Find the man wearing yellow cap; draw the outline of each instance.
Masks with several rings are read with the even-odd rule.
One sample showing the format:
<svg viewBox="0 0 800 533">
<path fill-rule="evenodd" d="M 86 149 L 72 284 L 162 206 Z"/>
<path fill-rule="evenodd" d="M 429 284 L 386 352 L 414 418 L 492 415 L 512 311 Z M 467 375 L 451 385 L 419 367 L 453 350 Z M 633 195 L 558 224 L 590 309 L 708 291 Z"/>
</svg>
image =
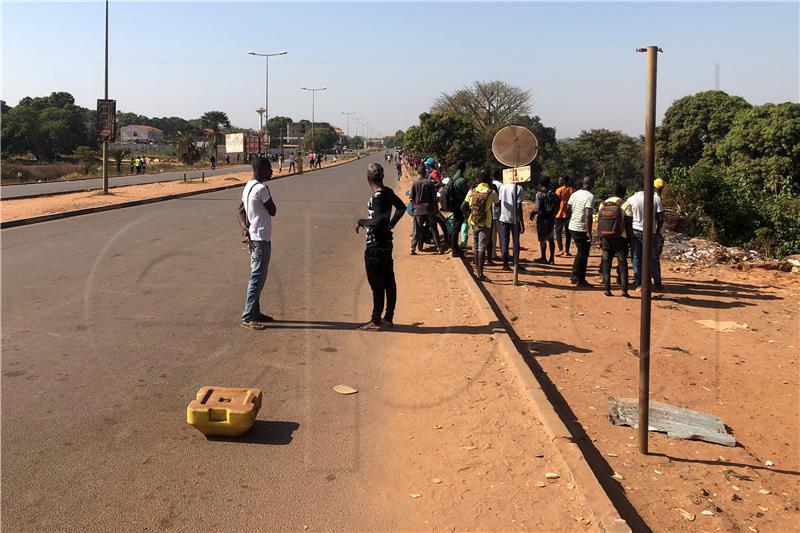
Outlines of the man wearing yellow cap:
<svg viewBox="0 0 800 533">
<path fill-rule="evenodd" d="M 661 269 L 660 258 L 663 251 L 664 239 L 663 234 L 661 230 L 663 225 L 664 215 L 663 211 L 656 214 L 657 226 L 657 231 L 654 236 L 655 246 L 653 257 L 652 267 L 657 276 L 654 273 L 654 279 L 661 280 Z M 654 193 L 657 203 L 661 204 L 663 209 L 663 201 L 662 194 L 665 184 L 662 178 L 658 178 L 654 180 Z M 653 287 L 657 290 L 663 290 L 663 286 L 660 281 Z"/>
</svg>

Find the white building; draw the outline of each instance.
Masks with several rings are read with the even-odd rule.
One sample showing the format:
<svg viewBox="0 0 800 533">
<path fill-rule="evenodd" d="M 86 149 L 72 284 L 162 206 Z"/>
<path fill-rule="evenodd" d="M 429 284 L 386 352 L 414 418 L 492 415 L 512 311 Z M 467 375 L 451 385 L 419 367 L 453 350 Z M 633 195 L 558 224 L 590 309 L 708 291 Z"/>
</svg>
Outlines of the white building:
<svg viewBox="0 0 800 533">
<path fill-rule="evenodd" d="M 157 128 L 145 125 L 130 125 L 120 128 L 120 138 L 121 142 L 134 142 L 147 143 L 154 142 L 158 143 L 163 142 L 163 131 Z"/>
</svg>

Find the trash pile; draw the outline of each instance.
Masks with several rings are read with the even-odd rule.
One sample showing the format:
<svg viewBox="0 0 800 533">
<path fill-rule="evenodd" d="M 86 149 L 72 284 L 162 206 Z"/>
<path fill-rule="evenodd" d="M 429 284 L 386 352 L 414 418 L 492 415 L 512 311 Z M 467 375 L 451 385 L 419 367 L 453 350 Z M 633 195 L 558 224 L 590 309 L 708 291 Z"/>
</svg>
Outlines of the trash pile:
<svg viewBox="0 0 800 533">
<path fill-rule="evenodd" d="M 783 271 L 800 272 L 800 256 L 790 256 L 781 260 L 766 258 L 756 250 L 746 250 L 736 247 L 727 247 L 713 241 L 699 237 L 688 237 L 682 234 L 666 231 L 662 257 L 680 263 L 685 263 L 687 268 L 678 267 L 677 270 L 686 270 L 692 267 L 702 267 L 718 265 L 729 265 L 740 268 L 752 267 Z"/>
</svg>

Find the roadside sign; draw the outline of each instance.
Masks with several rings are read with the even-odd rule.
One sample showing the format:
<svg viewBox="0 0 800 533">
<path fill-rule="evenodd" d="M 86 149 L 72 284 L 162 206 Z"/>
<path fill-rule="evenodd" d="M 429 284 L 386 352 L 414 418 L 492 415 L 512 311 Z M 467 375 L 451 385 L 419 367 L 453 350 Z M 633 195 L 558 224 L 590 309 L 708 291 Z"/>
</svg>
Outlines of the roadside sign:
<svg viewBox="0 0 800 533">
<path fill-rule="evenodd" d="M 503 171 L 503 184 L 516 183 L 523 183 L 531 180 L 530 166 L 524 166 L 520 167 L 505 169 Z"/>
<path fill-rule="evenodd" d="M 116 104 L 115 100 L 105 99 L 97 99 L 97 105 L 96 122 L 97 142 L 113 142 L 115 139 L 116 113 Z"/>
<path fill-rule="evenodd" d="M 236 133 L 234 134 L 226 134 L 225 138 L 226 142 L 225 149 L 226 153 L 240 153 L 244 152 L 244 133 Z"/>
</svg>

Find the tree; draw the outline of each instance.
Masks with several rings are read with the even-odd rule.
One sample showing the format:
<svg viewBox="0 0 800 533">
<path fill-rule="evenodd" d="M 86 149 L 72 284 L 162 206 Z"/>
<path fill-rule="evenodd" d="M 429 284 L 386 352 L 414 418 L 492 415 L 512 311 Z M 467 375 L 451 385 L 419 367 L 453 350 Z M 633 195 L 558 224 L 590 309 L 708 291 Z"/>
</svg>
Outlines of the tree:
<svg viewBox="0 0 800 533">
<path fill-rule="evenodd" d="M 731 127 L 734 118 L 740 110 L 751 108 L 750 104 L 743 98 L 729 95 L 722 91 L 705 91 L 676 100 L 666 111 L 661 125 L 657 131 L 657 157 L 660 163 L 667 168 L 690 167 L 704 157 L 713 157 L 716 144 L 726 136 Z"/>
<path fill-rule="evenodd" d="M 530 114 L 531 105 L 531 95 L 529 91 L 513 86 L 501 81 L 475 81 L 472 86 L 465 87 L 451 94 L 443 93 L 437 98 L 431 110 L 432 113 L 448 113 L 465 118 L 471 123 L 477 132 L 481 133 L 493 127 L 500 127 L 510 124 L 517 116 Z"/>
<path fill-rule="evenodd" d="M 108 153 L 112 158 L 115 161 L 117 172 L 121 174 L 121 168 L 122 162 L 126 155 L 130 154 L 130 150 L 121 148 L 112 148 L 108 150 Z"/>
<path fill-rule="evenodd" d="M 424 113 L 420 115 L 420 125 L 407 128 L 404 138 L 404 147 L 420 155 L 433 155 L 446 166 L 453 165 L 458 159 L 467 162 L 483 163 L 483 154 L 476 138 L 476 133 L 472 123 L 465 118 L 451 113 L 436 114 Z"/>
<path fill-rule="evenodd" d="M 387 136 L 383 138 L 383 143 L 386 148 L 390 148 L 401 147 L 403 144 L 404 133 L 403 130 L 397 130 L 393 136 Z"/>
<path fill-rule="evenodd" d="M 309 150 L 313 148 L 317 150 L 325 151 L 334 147 L 338 140 L 338 136 L 332 128 L 316 128 L 313 132 L 313 138 L 310 130 L 305 133 L 303 140 L 303 145 Z"/>
<path fill-rule="evenodd" d="M 269 118 L 267 124 L 270 140 L 270 148 L 278 148 L 281 144 L 281 139 L 286 135 L 287 125 L 293 123 L 292 118 L 279 116 Z"/>
<path fill-rule="evenodd" d="M 211 146 L 213 147 L 212 154 L 216 155 L 217 151 L 217 147 L 221 138 L 221 133 L 224 128 L 231 128 L 231 123 L 226 113 L 221 111 L 208 111 L 201 116 L 200 119 L 203 128 L 210 130 L 210 138 Z"/>
<path fill-rule="evenodd" d="M 75 149 L 73 156 L 80 162 L 84 175 L 88 175 L 97 165 L 97 152 L 93 149 L 87 146 L 81 146 Z"/>
<path fill-rule="evenodd" d="M 625 134 L 620 131 L 615 131 L 604 129 L 594 129 L 581 132 L 577 139 L 585 151 L 591 164 L 590 175 L 596 178 L 597 186 L 597 193 L 602 196 L 611 191 L 615 182 L 623 183 L 629 190 L 636 189 L 639 182 L 643 176 L 643 145 L 640 139 Z"/>
</svg>

